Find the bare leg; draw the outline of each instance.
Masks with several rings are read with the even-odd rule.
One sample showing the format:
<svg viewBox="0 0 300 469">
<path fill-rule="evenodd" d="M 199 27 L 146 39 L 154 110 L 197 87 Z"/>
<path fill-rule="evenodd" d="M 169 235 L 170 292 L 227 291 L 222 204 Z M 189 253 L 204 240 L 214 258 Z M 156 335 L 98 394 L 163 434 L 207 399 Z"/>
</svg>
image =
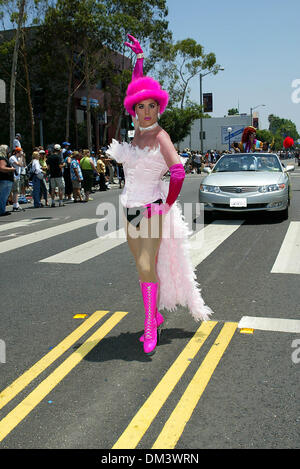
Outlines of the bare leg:
<svg viewBox="0 0 300 469">
<path fill-rule="evenodd" d="M 143 218 L 140 224 L 140 228 L 136 228 L 126 220 L 126 229 L 128 245 L 134 257 L 139 277 L 142 282 L 156 282 L 158 281 L 156 273 L 156 259 L 161 241 L 162 235 L 163 216 L 159 215 L 155 215 L 149 219 Z"/>
</svg>

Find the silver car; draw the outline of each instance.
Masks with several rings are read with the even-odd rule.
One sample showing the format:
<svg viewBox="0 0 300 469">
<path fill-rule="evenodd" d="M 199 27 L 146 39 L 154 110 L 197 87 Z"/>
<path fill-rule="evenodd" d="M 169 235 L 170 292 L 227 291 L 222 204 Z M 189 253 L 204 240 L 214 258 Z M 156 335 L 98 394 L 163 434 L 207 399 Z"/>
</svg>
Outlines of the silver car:
<svg viewBox="0 0 300 469">
<path fill-rule="evenodd" d="M 287 219 L 290 200 L 290 180 L 288 172 L 294 170 L 294 165 L 289 165 L 285 168 L 281 163 L 277 155 L 272 153 L 236 153 L 222 156 L 215 165 L 212 170 L 208 167 L 203 170 L 209 174 L 201 182 L 199 194 L 199 202 L 204 204 L 204 209 L 207 215 L 216 211 L 237 212 L 268 211 L 277 212 L 281 219 Z"/>
</svg>

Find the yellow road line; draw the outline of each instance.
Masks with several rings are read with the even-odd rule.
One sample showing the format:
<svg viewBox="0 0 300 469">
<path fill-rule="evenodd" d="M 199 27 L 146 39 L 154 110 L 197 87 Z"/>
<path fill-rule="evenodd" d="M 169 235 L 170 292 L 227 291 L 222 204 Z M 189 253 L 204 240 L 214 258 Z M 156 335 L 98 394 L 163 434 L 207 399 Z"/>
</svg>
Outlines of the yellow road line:
<svg viewBox="0 0 300 469">
<path fill-rule="evenodd" d="M 152 449 L 170 449 L 174 448 L 193 412 L 213 373 L 233 336 L 237 327 L 238 323 L 225 323 L 221 331 L 213 345 L 185 391 L 154 444 Z"/>
<path fill-rule="evenodd" d="M 20 392 L 33 380 L 40 374 L 60 356 L 67 350 L 81 337 L 100 320 L 103 316 L 110 311 L 97 311 L 88 318 L 88 319 L 77 328 L 54 348 L 29 369 L 25 372 L 0 393 L 0 409 L 2 408 Z"/>
<path fill-rule="evenodd" d="M 194 335 L 172 365 L 144 404 L 137 413 L 123 433 L 113 447 L 113 449 L 131 449 L 135 448 L 172 391 L 191 362 L 217 323 L 212 321 L 203 322 Z"/>
<path fill-rule="evenodd" d="M 116 312 L 94 333 L 73 353 L 45 379 L 17 406 L 5 417 L 0 422 L 0 442 L 27 416 L 42 400 L 51 390 L 55 388 L 60 381 L 88 354 L 113 328 L 117 324 L 118 324 L 127 313 L 128 312 Z"/>
</svg>

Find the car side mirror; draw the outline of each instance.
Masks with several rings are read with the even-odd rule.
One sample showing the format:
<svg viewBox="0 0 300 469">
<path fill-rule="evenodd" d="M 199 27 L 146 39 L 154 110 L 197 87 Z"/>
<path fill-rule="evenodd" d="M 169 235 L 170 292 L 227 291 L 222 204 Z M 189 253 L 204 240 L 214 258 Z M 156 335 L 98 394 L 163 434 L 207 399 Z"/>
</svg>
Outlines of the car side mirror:
<svg viewBox="0 0 300 469">
<path fill-rule="evenodd" d="M 286 169 L 284 170 L 287 172 L 294 171 L 295 167 L 294 165 L 287 165 Z"/>
</svg>

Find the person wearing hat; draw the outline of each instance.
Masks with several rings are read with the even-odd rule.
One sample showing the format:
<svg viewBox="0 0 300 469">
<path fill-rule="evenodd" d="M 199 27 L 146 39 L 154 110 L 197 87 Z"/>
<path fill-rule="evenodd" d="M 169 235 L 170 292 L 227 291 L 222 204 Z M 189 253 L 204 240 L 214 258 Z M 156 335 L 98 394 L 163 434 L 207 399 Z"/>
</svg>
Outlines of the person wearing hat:
<svg viewBox="0 0 300 469">
<path fill-rule="evenodd" d="M 21 147 L 21 134 L 17 133 L 16 134 L 16 135 L 13 141 L 13 149 L 14 151 L 17 147 Z"/>
<path fill-rule="evenodd" d="M 61 146 L 55 143 L 53 153 L 49 154 L 47 160 L 47 165 L 50 176 L 51 197 L 52 199 L 51 207 L 55 207 L 55 190 L 57 186 L 59 195 L 59 205 L 60 207 L 64 205 L 63 203 L 64 191 L 65 185 L 63 175 L 63 169 L 65 165 L 61 151 Z"/>
<path fill-rule="evenodd" d="M 64 180 L 65 184 L 65 197 L 69 200 L 74 200 L 72 197 L 73 189 L 70 171 L 71 162 L 72 152 L 71 150 L 67 150 L 63 153 L 64 163 L 65 163 L 63 175 Z"/>
<path fill-rule="evenodd" d="M 188 230 L 179 206 L 176 202 L 184 181 L 185 172 L 179 156 L 168 134 L 158 124 L 159 115 L 165 111 L 168 101 L 168 93 L 160 87 L 160 83 L 148 76 L 143 76 L 143 52 L 139 43 L 133 36 L 127 35 L 134 44 L 124 43 L 138 55 L 131 82 L 128 86 L 124 104 L 126 110 L 132 116 L 135 128 L 135 135 L 132 143 L 112 141 L 107 153 L 118 162 L 123 164 L 125 176 L 125 184 L 121 197 L 126 223 L 126 230 L 128 245 L 134 257 L 139 276 L 145 312 L 144 333 L 140 339 L 145 355 L 152 355 L 155 351 L 158 337 L 157 329 L 165 320 L 157 308 L 165 308 L 171 311 L 179 304 L 187 307 L 195 319 L 208 319 L 212 311 L 205 305 L 195 280 L 195 275 L 188 251 Z M 161 178 L 170 170 L 170 181 L 169 186 Z"/>
<path fill-rule="evenodd" d="M 62 149 L 61 151 L 64 158 L 65 158 L 66 154 L 65 156 L 65 152 L 69 150 L 70 148 L 71 143 L 70 143 L 66 141 L 62 143 Z"/>
<path fill-rule="evenodd" d="M 15 168 L 14 183 L 13 181 L 12 192 L 13 212 L 21 212 L 25 211 L 24 209 L 20 207 L 18 200 L 20 192 L 20 180 L 21 168 L 23 167 L 23 163 L 21 159 L 22 149 L 21 147 L 16 147 L 13 151 L 11 156 L 9 159 L 11 166 Z"/>
</svg>

